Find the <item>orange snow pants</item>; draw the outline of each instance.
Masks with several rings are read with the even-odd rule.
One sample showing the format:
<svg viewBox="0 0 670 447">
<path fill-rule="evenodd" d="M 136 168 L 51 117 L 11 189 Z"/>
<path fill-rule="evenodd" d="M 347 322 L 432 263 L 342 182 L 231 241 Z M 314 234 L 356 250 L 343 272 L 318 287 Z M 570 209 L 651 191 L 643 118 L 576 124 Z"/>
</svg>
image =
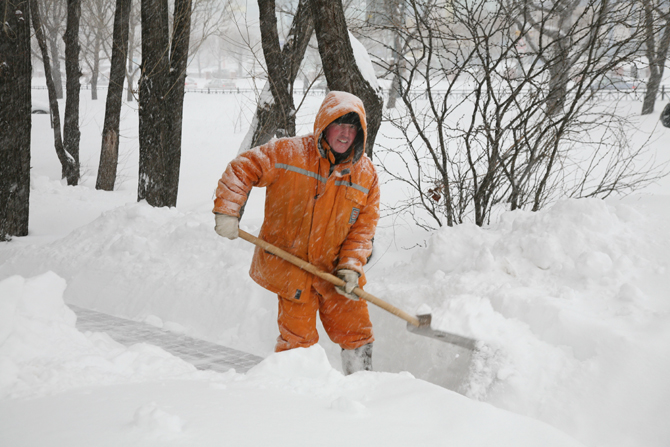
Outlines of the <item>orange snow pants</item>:
<svg viewBox="0 0 670 447">
<path fill-rule="evenodd" d="M 277 339 L 275 353 L 295 348 L 312 346 L 318 342 L 319 337 L 316 327 L 316 315 L 318 311 L 323 326 L 331 340 L 345 349 L 354 349 L 372 342 L 374 339 L 366 301 L 362 299 L 355 301 L 340 295 L 333 289 L 326 296 L 322 296 L 312 287 L 309 299 L 305 303 L 278 296 L 278 323 L 280 335 Z"/>
</svg>

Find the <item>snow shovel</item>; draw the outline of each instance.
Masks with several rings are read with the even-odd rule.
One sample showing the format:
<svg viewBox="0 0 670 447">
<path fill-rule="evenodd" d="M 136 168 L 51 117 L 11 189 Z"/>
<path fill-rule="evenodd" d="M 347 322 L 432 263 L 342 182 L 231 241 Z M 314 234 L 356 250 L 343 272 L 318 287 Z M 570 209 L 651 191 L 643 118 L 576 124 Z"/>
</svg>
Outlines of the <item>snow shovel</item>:
<svg viewBox="0 0 670 447">
<path fill-rule="evenodd" d="M 475 340 L 455 334 L 437 330 L 431 328 L 431 314 L 413 316 L 383 300 L 357 287 L 353 291 L 357 296 L 385 310 L 407 322 L 407 328 L 410 332 L 432 338 L 459 346 L 473 352 L 475 348 Z M 345 285 L 345 281 L 334 275 L 325 272 L 313 265 L 240 229 L 239 232 L 239 237 L 295 265 L 304 270 L 337 286 L 341 287 Z"/>
</svg>

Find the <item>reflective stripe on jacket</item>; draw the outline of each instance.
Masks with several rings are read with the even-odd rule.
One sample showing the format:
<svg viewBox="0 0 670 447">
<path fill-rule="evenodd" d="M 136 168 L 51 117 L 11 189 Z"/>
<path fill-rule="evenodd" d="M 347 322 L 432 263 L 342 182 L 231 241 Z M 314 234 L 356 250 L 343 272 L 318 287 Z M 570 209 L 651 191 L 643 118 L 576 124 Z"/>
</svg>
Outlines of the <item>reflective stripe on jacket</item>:
<svg viewBox="0 0 670 447">
<path fill-rule="evenodd" d="M 378 178 L 371 160 L 363 154 L 367 133 L 363 103 L 356 97 L 344 92 L 332 92 L 327 95 L 315 119 L 314 133 L 306 136 L 278 139 L 247 151 L 231 161 L 219 182 L 213 212 L 237 216 L 253 186 L 266 187 L 265 217 L 260 233 L 260 238 L 331 273 L 344 268 L 354 270 L 362 274 L 358 284 L 362 287 L 366 283 L 363 267 L 372 250 L 372 241 L 379 216 L 379 191 Z M 286 298 L 299 300 L 308 298 L 312 284 L 320 292 L 333 286 L 324 281 L 263 250 L 256 248 L 249 274 L 258 284 Z M 335 166 L 330 174 L 332 155 L 326 145 L 319 142 L 321 134 L 332 121 L 352 111 L 358 113 L 363 129 L 363 135 L 347 160 Z"/>
</svg>

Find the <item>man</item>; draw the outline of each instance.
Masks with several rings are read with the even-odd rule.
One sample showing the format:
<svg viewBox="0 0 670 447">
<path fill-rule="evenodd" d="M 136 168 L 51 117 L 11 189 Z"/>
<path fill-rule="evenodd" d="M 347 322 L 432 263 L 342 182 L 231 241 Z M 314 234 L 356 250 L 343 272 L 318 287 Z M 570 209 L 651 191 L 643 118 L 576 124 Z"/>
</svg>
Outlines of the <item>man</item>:
<svg viewBox="0 0 670 447">
<path fill-rule="evenodd" d="M 278 317 L 279 334 L 275 352 L 317 344 L 316 316 L 317 310 L 329 338 L 342 347 L 342 361 L 345 374 L 371 369 L 373 333 L 366 303 L 351 292 L 366 283 L 363 267 L 371 253 L 373 238 L 379 216 L 379 191 L 378 178 L 372 162 L 364 153 L 367 131 L 364 107 L 360 99 L 348 93 L 333 91 L 326 96 L 316 116 L 313 134 L 275 140 L 246 152 L 231 161 L 218 184 L 214 209 L 217 234 L 230 239 L 237 238 L 240 212 L 253 186 L 266 187 L 265 218 L 258 237 L 328 272 L 332 272 L 347 283 L 343 288 L 336 287 L 257 247 L 250 270 L 251 277 L 260 285 L 278 295 L 279 308 Z"/>
</svg>

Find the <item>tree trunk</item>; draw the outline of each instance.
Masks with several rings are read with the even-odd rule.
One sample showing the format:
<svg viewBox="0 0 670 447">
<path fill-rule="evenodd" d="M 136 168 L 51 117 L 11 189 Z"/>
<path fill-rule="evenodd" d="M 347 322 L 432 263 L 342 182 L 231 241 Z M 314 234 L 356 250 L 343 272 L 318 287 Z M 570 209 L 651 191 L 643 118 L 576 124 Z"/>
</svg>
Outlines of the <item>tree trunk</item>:
<svg viewBox="0 0 670 447">
<path fill-rule="evenodd" d="M 401 83 L 400 70 L 401 72 L 400 61 L 396 58 L 394 58 L 393 65 L 393 72 L 394 72 L 391 85 L 389 92 L 389 97 L 386 105 L 387 109 L 391 109 L 395 108 L 397 99 L 401 97 Z"/>
<path fill-rule="evenodd" d="M 54 146 L 61 165 L 61 177 L 65 178 L 69 168 L 68 165 L 71 159 L 67 154 L 63 146 L 61 131 L 61 126 L 57 90 L 52 76 L 51 63 L 47 48 L 47 42 L 42 28 L 41 17 L 37 0 L 30 0 L 32 23 L 41 53 L 43 62 L 48 93 L 52 124 L 54 135 Z"/>
<path fill-rule="evenodd" d="M 284 80 L 280 82 L 273 80 L 273 72 L 268 71 L 269 77 L 261 95 L 252 124 L 239 150 L 239 154 L 255 146 L 264 144 L 276 135 L 278 137 L 295 135 L 295 116 L 290 116 L 289 110 L 294 109 L 294 104 L 292 99 L 294 83 L 314 28 L 310 7 L 307 0 L 300 0 L 289 32 L 279 58 L 282 69 Z M 270 89 L 272 85 L 280 87 L 285 86 L 286 90 L 286 95 L 290 100 L 290 109 L 283 109 L 281 103 Z M 287 115 L 292 124 L 288 125 L 281 125 Z M 269 66 L 268 55 L 265 55 L 266 63 Z M 278 129 L 284 129 L 286 132 L 279 132 Z M 276 37 L 276 19 L 274 31 Z M 261 29 L 268 25 L 261 24 Z"/>
<path fill-rule="evenodd" d="M 646 115 L 654 112 L 656 98 L 662 79 L 664 68 L 664 64 L 660 66 L 654 63 L 650 64 L 650 76 L 647 84 L 642 107 L 641 115 Z"/>
<path fill-rule="evenodd" d="M 66 103 L 64 120 L 63 139 L 64 148 L 71 159 L 67 166 L 66 178 L 68 185 L 77 185 L 80 177 L 79 154 L 80 133 L 79 124 L 80 79 L 81 73 L 79 65 L 79 24 L 81 13 L 81 5 L 80 0 L 67 0 L 67 24 L 64 37 L 66 62 Z"/>
<path fill-rule="evenodd" d="M 109 87 L 107 94 L 105 116 L 102 135 L 102 143 L 100 160 L 96 185 L 96 189 L 109 191 L 113 191 L 116 178 L 118 159 L 119 135 L 120 115 L 123 96 L 123 88 L 126 71 L 125 64 L 128 47 L 128 34 L 131 0 L 117 0 L 114 23 Z"/>
<path fill-rule="evenodd" d="M 99 75 L 99 67 L 100 57 L 99 57 L 101 41 L 99 33 L 96 33 L 94 40 L 93 62 L 93 66 L 91 70 L 90 89 L 91 87 L 91 100 L 98 100 L 97 87 L 97 83 Z"/>
<path fill-rule="evenodd" d="M 166 96 L 169 80 L 166 75 L 169 69 L 169 43 L 167 31 L 168 23 L 168 8 L 166 0 L 141 0 L 142 44 L 142 61 L 139 85 L 139 147 L 140 151 L 139 168 L 138 201 L 145 200 L 152 206 L 167 206 L 167 200 L 163 190 L 166 161 L 168 130 L 168 114 Z"/>
<path fill-rule="evenodd" d="M 137 69 L 134 65 L 135 32 L 136 18 L 134 21 L 134 18 L 132 7 L 129 14 L 129 27 L 128 50 L 127 69 L 126 73 L 127 83 L 127 92 L 126 101 L 130 102 L 134 101 L 134 96 L 133 92 L 134 84 L 134 79 Z"/>
<path fill-rule="evenodd" d="M 274 0 L 258 0 L 261 41 L 268 74 L 268 84 L 279 113 L 275 116 L 278 136 L 295 135 L 295 109 L 283 60 L 278 35 Z"/>
<path fill-rule="evenodd" d="M 546 99 L 546 116 L 553 117 L 562 114 L 566 100 L 566 95 L 570 78 L 569 72 L 574 62 L 570 54 L 575 52 L 572 39 L 575 31 L 572 31 L 575 11 L 580 2 L 576 0 L 557 0 L 549 5 L 548 11 L 543 11 L 541 15 L 549 13 L 552 17 L 552 27 L 545 26 L 545 20 L 536 21 L 533 17 L 538 11 L 542 11 L 542 7 L 533 3 L 522 2 L 524 19 L 521 23 L 519 17 L 512 17 L 521 29 L 528 24 L 538 33 L 543 35 L 547 38 L 549 43 L 548 48 L 549 58 L 542 56 L 543 61 L 549 66 L 548 93 Z M 605 1 L 602 9 L 598 10 L 597 24 L 605 17 L 608 9 Z M 591 31 L 596 32 L 597 26 Z M 536 47 L 534 51 L 541 51 Z"/>
<path fill-rule="evenodd" d="M 176 206 L 178 192 L 180 168 L 183 119 L 183 109 L 185 86 L 185 80 L 187 72 L 189 43 L 191 23 L 192 0 L 175 0 L 173 24 L 173 32 L 170 55 L 170 70 L 169 74 L 170 86 L 166 101 L 170 104 L 170 136 L 168 143 L 166 185 L 169 197 L 169 206 Z"/>
<path fill-rule="evenodd" d="M 142 0 L 142 62 L 139 88 L 140 94 L 139 103 L 140 160 L 139 173 L 138 200 L 146 200 L 152 206 L 176 206 L 178 188 L 181 147 L 181 133 L 183 110 L 184 82 L 188 57 L 191 10 L 191 0 L 175 0 L 175 6 L 172 45 L 170 45 L 168 22 L 168 5 L 166 0 Z"/>
<path fill-rule="evenodd" d="M 3 26 L 0 32 L 0 241 L 7 241 L 13 236 L 23 236 L 28 235 L 29 213 L 30 176 L 31 106 L 31 85 L 30 8 L 27 0 L 0 0 L 0 11 L 4 11 Z"/>
<path fill-rule="evenodd" d="M 393 75 L 392 82 L 386 107 L 389 109 L 395 108 L 396 101 L 401 95 L 401 77 L 405 69 L 405 58 L 401 55 L 402 49 L 402 43 L 400 34 L 405 15 L 405 1 L 392 0 L 387 2 L 387 6 L 391 20 L 390 26 L 393 39 L 393 47 L 392 51 L 393 63 L 392 67 Z"/>
<path fill-rule="evenodd" d="M 57 95 L 57 99 L 62 99 L 64 94 L 63 85 L 63 80 L 61 70 L 61 41 L 66 20 L 67 10 L 66 0 L 38 0 L 40 10 L 42 12 L 40 16 L 43 28 L 49 45 L 50 59 L 52 66 L 52 75 Z"/>
<path fill-rule="evenodd" d="M 545 62 L 549 65 L 549 73 L 548 94 L 546 99 L 547 107 L 547 116 L 551 117 L 555 117 L 563 113 L 568 89 L 569 77 L 569 73 L 572 63 L 570 52 L 575 50 L 572 47 L 572 34 L 571 30 L 573 21 L 573 13 L 577 6 L 578 2 L 574 0 L 562 5 L 566 8 L 561 12 L 557 18 L 557 30 L 552 32 L 551 59 Z M 599 17 L 601 20 L 605 16 L 605 12 L 601 11 Z M 600 23 L 600 19 L 596 22 Z"/>
<path fill-rule="evenodd" d="M 63 91 L 61 71 L 60 66 L 60 62 L 58 40 L 59 35 L 52 35 L 49 40 L 51 52 L 51 60 L 53 63 L 53 79 L 56 91 L 56 99 L 63 99 Z"/>
<path fill-rule="evenodd" d="M 645 52 L 649 61 L 650 75 L 645 94 L 641 114 L 646 115 L 654 112 L 656 98 L 663 76 L 665 65 L 670 44 L 670 17 L 662 17 L 656 18 L 654 14 L 654 9 L 653 0 L 644 0 L 643 4 L 645 11 Z M 656 21 L 659 21 L 664 25 L 659 27 Z M 658 44 L 655 43 L 657 38 L 660 38 Z"/>
<path fill-rule="evenodd" d="M 563 114 L 569 82 L 570 57 L 568 48 L 564 48 L 563 43 L 559 41 L 557 50 L 556 50 L 549 67 L 549 71 L 550 77 L 548 87 L 548 92 L 546 100 L 547 106 L 547 116 L 554 117 Z"/>
<path fill-rule="evenodd" d="M 382 98 L 364 77 L 356 61 L 349 36 L 341 0 L 312 0 L 311 4 L 319 50 L 329 89 L 348 92 L 359 97 L 364 104 L 367 118 L 367 136 L 366 153 L 371 159 L 376 135 L 381 123 L 383 103 Z"/>
</svg>

